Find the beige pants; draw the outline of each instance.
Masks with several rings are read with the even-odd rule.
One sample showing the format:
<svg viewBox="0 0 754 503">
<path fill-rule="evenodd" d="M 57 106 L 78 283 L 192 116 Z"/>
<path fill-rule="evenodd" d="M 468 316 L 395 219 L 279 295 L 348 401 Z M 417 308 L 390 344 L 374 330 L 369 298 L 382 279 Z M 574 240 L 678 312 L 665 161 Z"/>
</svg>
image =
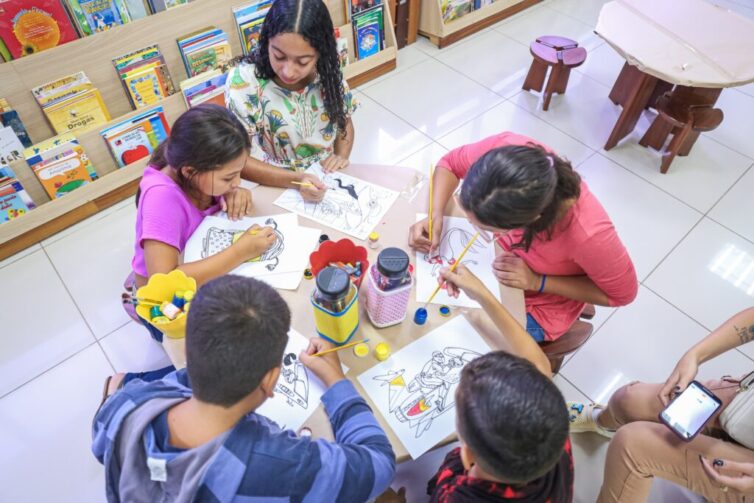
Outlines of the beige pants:
<svg viewBox="0 0 754 503">
<path fill-rule="evenodd" d="M 718 417 L 714 417 L 709 427 L 690 442 L 681 441 L 667 426 L 659 422 L 658 417 L 663 407 L 658 395 L 663 384 L 647 384 L 638 382 L 621 387 L 612 397 L 600 420 L 603 425 L 612 429 L 619 427 L 608 448 L 603 485 L 598 499 L 598 503 L 619 502 L 623 503 L 646 502 L 654 476 L 659 477 L 683 486 L 713 502 L 754 502 L 754 495 L 744 495 L 731 489 L 726 492 L 703 471 L 699 456 L 703 455 L 709 459 L 718 458 L 741 462 L 754 463 L 754 452 L 735 443 L 712 436 L 721 433 Z M 730 403 L 736 393 L 738 380 L 723 379 L 702 383 L 723 401 L 720 412 Z M 726 471 L 723 465 L 721 472 L 728 475 L 741 475 Z"/>
</svg>

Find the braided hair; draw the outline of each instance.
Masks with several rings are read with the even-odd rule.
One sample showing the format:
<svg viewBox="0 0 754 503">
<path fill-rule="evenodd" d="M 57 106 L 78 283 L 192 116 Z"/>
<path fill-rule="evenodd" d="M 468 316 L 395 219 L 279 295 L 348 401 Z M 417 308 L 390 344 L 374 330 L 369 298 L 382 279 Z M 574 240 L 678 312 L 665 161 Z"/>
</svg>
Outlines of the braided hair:
<svg viewBox="0 0 754 503">
<path fill-rule="evenodd" d="M 254 64 L 257 79 L 272 80 L 276 75 L 270 63 L 269 48 L 269 40 L 280 34 L 294 33 L 303 37 L 318 54 L 316 69 L 322 88 L 325 108 L 330 119 L 336 126 L 341 135 L 345 135 L 347 116 L 344 97 L 345 93 L 335 39 L 333 23 L 326 5 L 322 0 L 275 0 L 266 15 L 257 48 L 252 54 L 239 59 L 244 62 Z"/>
</svg>

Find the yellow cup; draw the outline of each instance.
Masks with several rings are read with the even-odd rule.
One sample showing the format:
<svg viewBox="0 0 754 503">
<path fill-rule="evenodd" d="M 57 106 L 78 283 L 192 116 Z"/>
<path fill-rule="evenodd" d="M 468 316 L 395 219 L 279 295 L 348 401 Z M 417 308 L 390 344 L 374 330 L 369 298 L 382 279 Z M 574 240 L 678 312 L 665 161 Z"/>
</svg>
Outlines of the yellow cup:
<svg viewBox="0 0 754 503">
<path fill-rule="evenodd" d="M 197 288 L 195 279 L 186 276 L 181 270 L 174 270 L 167 274 L 157 273 L 151 276 L 147 284 L 137 290 L 136 297 L 161 302 L 166 301 L 171 302 L 176 291 L 181 290 L 185 291 L 190 290 L 195 292 Z M 185 337 L 187 316 L 183 315 L 167 323 L 154 324 L 150 320 L 150 306 L 142 304 L 136 304 L 136 311 L 138 315 L 168 337 L 175 339 L 181 339 Z"/>
<path fill-rule="evenodd" d="M 312 295 L 311 302 L 314 308 L 314 315 L 316 328 L 319 335 L 337 345 L 341 345 L 348 342 L 358 328 L 359 324 L 358 290 L 355 285 L 351 284 L 351 287 L 355 292 L 351 301 L 345 309 L 339 313 L 335 313 L 323 307 L 317 303 Z"/>
</svg>

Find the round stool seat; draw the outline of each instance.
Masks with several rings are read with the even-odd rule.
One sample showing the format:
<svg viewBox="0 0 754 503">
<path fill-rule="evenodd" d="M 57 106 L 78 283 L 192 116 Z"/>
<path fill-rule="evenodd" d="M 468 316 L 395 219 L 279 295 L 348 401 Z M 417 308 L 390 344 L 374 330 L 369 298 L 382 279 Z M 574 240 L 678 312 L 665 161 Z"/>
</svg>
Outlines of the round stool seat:
<svg viewBox="0 0 754 503">
<path fill-rule="evenodd" d="M 532 56 L 551 66 L 553 65 L 562 64 L 568 67 L 575 67 L 579 66 L 585 62 L 587 55 L 586 49 L 578 47 L 577 43 L 568 39 L 557 37 L 539 37 L 536 41 L 531 43 L 530 50 Z M 559 46 L 561 45 L 549 45 L 541 42 L 541 38 L 557 38 L 564 41 L 568 41 L 573 43 L 573 45 Z"/>
<path fill-rule="evenodd" d="M 587 55 L 587 50 L 578 46 L 578 42 L 565 37 L 547 35 L 538 37 L 530 46 L 530 51 L 533 57 L 532 64 L 521 88 L 528 91 L 534 90 L 542 91 L 548 70 L 550 74 L 543 96 L 543 111 L 548 110 L 551 97 L 553 93 L 561 94 L 565 93 L 571 69 L 579 66 L 585 62 Z"/>
</svg>

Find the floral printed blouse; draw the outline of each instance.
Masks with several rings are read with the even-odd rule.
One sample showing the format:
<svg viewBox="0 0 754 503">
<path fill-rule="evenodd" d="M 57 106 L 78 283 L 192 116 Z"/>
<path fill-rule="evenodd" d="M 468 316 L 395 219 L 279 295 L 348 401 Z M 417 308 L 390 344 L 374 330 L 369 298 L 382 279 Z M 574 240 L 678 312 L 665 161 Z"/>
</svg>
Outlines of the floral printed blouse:
<svg viewBox="0 0 754 503">
<path fill-rule="evenodd" d="M 274 165 L 293 170 L 303 170 L 313 163 L 325 159 L 334 153 L 334 142 L 338 132 L 336 124 L 330 120 L 324 105 L 323 93 L 318 77 L 301 91 L 291 91 L 281 87 L 272 80 L 256 79 L 254 64 L 242 64 L 231 69 L 226 83 L 225 98 L 228 107 L 246 127 L 252 140 L 252 155 Z M 349 118 L 358 105 L 344 78 L 344 105 Z"/>
</svg>

